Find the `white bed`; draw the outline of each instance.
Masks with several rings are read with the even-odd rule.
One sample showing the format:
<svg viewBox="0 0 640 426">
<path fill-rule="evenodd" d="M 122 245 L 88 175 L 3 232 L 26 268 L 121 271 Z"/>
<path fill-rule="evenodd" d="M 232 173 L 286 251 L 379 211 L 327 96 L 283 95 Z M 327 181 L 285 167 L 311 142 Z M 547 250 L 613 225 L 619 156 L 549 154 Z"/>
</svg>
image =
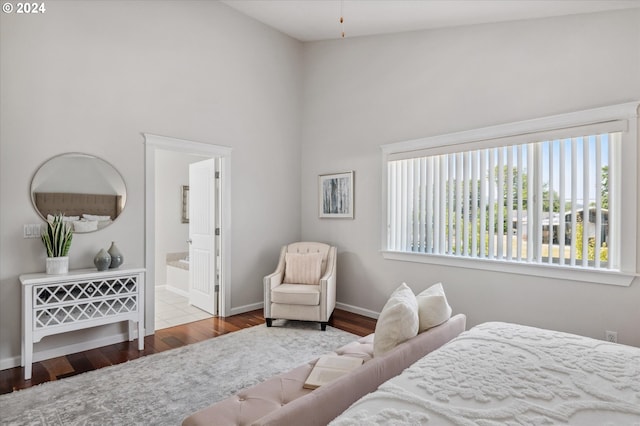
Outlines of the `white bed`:
<svg viewBox="0 0 640 426">
<path fill-rule="evenodd" d="M 377 391 L 362 398 L 331 423 L 335 426 L 354 425 L 440 425 L 444 424 L 465 425 L 521 425 L 525 424 L 624 425 L 640 426 L 640 348 L 610 343 L 570 334 L 512 324 L 492 322 L 476 326 L 415 363 L 400 375 L 381 385 Z"/>
</svg>

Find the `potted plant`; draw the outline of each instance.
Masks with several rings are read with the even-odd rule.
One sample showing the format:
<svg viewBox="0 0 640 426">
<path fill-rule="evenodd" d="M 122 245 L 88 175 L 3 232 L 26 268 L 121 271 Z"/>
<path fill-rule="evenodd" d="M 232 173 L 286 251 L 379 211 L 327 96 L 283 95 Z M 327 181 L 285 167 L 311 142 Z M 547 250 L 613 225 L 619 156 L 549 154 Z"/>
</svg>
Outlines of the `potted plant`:
<svg viewBox="0 0 640 426">
<path fill-rule="evenodd" d="M 46 274 L 64 274 L 68 272 L 68 267 L 69 261 L 68 254 L 70 247 L 73 233 L 70 225 L 63 220 L 63 214 L 56 214 L 52 220 L 47 222 L 44 232 L 40 235 L 47 251 L 46 270 Z"/>
</svg>

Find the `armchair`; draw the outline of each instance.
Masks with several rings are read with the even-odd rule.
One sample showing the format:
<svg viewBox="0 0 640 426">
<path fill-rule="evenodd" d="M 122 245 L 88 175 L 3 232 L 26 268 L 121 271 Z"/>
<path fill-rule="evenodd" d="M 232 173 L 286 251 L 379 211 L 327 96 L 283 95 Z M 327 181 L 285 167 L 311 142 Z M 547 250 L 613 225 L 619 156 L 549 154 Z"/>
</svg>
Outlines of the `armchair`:
<svg viewBox="0 0 640 426">
<path fill-rule="evenodd" d="M 329 319 L 335 307 L 336 299 L 336 248 L 323 243 L 309 242 L 297 242 L 282 247 L 277 267 L 273 273 L 264 277 L 264 316 L 268 327 L 272 327 L 272 319 L 287 319 L 320 322 L 321 330 L 325 331 Z"/>
</svg>

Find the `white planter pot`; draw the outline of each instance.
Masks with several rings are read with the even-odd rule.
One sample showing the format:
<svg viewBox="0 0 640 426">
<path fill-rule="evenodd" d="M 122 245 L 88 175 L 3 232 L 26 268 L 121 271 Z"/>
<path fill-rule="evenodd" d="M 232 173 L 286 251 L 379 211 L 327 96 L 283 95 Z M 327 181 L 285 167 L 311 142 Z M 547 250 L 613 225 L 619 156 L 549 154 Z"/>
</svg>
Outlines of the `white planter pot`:
<svg viewBox="0 0 640 426">
<path fill-rule="evenodd" d="M 69 259 L 68 255 L 63 257 L 46 257 L 46 274 L 51 274 L 55 275 L 68 273 Z"/>
</svg>

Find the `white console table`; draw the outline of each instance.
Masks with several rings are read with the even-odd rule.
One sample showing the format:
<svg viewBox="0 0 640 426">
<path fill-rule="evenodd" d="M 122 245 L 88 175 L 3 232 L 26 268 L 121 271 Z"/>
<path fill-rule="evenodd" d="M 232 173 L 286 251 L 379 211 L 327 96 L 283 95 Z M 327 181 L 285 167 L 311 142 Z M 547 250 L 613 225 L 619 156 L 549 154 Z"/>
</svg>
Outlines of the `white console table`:
<svg viewBox="0 0 640 426">
<path fill-rule="evenodd" d="M 137 323 L 138 339 L 138 350 L 144 350 L 144 268 L 124 268 L 97 271 L 95 268 L 70 271 L 63 275 L 48 275 L 43 273 L 25 274 L 19 277 L 22 287 L 22 350 L 21 365 L 25 368 L 24 373 L 25 380 L 31 379 L 33 356 L 33 345 L 46 336 L 123 321 L 129 321 L 129 341 L 134 339 L 134 323 Z"/>
</svg>

